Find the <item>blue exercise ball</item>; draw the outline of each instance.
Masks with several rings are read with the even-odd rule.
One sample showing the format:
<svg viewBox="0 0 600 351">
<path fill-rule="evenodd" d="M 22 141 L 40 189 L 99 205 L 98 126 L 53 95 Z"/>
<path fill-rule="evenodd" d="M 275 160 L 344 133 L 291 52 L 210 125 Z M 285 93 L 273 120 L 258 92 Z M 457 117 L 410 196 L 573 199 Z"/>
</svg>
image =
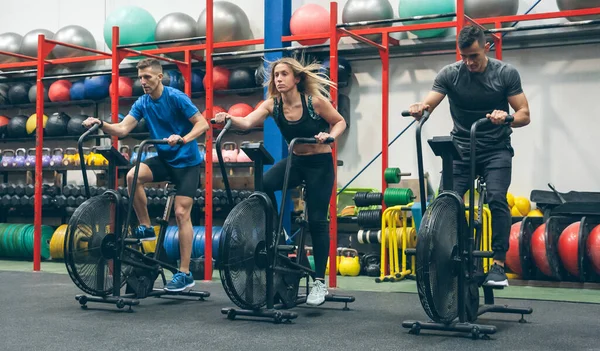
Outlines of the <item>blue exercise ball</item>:
<svg viewBox="0 0 600 351">
<path fill-rule="evenodd" d="M 100 100 L 109 97 L 109 88 L 111 80 L 110 75 L 104 75 L 102 76 L 89 77 L 85 79 L 84 84 L 85 95 L 86 99 L 96 100 Z"/>
<path fill-rule="evenodd" d="M 83 79 L 72 84 L 71 88 L 70 89 L 70 96 L 71 100 L 84 100 L 85 98 L 85 84 Z"/>
</svg>

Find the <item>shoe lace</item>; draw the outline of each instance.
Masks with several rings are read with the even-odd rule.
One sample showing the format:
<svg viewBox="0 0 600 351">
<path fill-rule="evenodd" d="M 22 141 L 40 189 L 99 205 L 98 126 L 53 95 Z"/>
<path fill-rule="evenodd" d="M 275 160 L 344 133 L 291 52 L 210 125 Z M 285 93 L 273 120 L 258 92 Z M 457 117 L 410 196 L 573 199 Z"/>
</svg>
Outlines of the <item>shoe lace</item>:
<svg viewBox="0 0 600 351">
<path fill-rule="evenodd" d="M 172 278 L 172 282 L 174 283 L 178 282 L 183 281 L 185 277 L 184 273 L 179 273 L 181 272 L 174 274 Z"/>
<path fill-rule="evenodd" d="M 319 280 L 315 281 L 315 282 L 311 291 L 311 295 L 312 294 L 324 293 L 326 289 L 325 284 L 323 283 Z"/>
</svg>

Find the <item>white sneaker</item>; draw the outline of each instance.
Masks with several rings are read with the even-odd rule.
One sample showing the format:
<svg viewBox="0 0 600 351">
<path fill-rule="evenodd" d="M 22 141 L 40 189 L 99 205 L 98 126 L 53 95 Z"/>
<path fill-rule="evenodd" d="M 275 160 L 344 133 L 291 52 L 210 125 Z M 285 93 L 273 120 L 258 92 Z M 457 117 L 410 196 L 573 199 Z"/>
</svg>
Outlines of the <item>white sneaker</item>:
<svg viewBox="0 0 600 351">
<path fill-rule="evenodd" d="M 319 306 L 325 302 L 325 296 L 329 294 L 326 285 L 320 280 L 316 280 L 314 283 L 309 295 L 308 296 L 306 301 L 307 305 L 315 306 Z"/>
</svg>

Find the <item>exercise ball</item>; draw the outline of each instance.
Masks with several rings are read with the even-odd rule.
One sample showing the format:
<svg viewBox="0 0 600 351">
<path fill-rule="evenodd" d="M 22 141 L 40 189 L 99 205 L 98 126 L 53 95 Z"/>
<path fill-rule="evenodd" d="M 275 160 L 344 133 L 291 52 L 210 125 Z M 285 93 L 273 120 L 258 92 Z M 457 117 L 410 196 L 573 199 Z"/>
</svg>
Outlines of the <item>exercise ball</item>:
<svg viewBox="0 0 600 351">
<path fill-rule="evenodd" d="M 545 275 L 552 278 L 552 272 L 548 258 L 547 254 L 546 245 L 546 241 L 548 240 L 546 232 L 546 224 L 544 223 L 537 228 L 532 235 L 531 240 L 531 252 L 535 266 Z"/>
<path fill-rule="evenodd" d="M 158 41 L 197 37 L 198 28 L 196 20 L 192 17 L 184 13 L 178 12 L 174 12 L 166 15 L 157 22 L 155 30 L 155 40 Z M 160 48 L 195 45 L 202 43 L 198 40 L 194 41 L 165 44 L 158 44 L 159 49 Z M 166 55 L 175 59 L 182 60 L 184 59 L 184 52 L 177 52 L 175 53 L 168 53 Z M 202 52 L 194 51 L 198 55 L 202 55 Z"/>
<path fill-rule="evenodd" d="M 0 34 L 0 51 L 2 51 L 19 54 L 19 52 L 23 37 L 16 33 L 10 32 Z M 0 64 L 16 62 L 20 61 L 20 59 L 12 56 L 4 55 L 0 55 Z"/>
<path fill-rule="evenodd" d="M 26 128 L 27 134 L 31 135 L 35 133 L 37 125 L 37 114 L 35 113 L 28 118 L 26 124 Z M 44 128 L 45 130 L 48 118 L 49 117 L 44 114 L 42 120 L 43 118 L 43 130 Z"/>
<path fill-rule="evenodd" d="M 245 103 L 238 103 L 233 105 L 229 108 L 229 109 L 227 113 L 233 116 L 240 117 L 245 117 L 249 114 L 254 111 L 253 107 Z"/>
<path fill-rule="evenodd" d="M 23 36 L 19 51 L 20 54 L 32 57 L 37 57 L 38 49 L 38 35 L 43 34 L 46 39 L 53 39 L 54 33 L 46 29 L 35 29 L 30 31 Z M 53 58 L 53 54 L 51 53 L 47 56 L 48 60 Z"/>
<path fill-rule="evenodd" d="M 491 17 L 508 16 L 516 15 L 518 13 L 519 5 L 519 0 L 496 0 L 492 1 L 488 0 L 464 0 L 464 10 L 466 15 L 474 19 Z M 511 26 L 512 22 L 503 22 L 503 27 Z M 494 28 L 494 24 L 484 26 L 488 28 Z"/>
<path fill-rule="evenodd" d="M 559 238 L 558 243 L 558 254 L 565 269 L 572 275 L 576 277 L 580 276 L 578 255 L 579 250 L 579 239 L 580 221 L 571 224 L 564 229 Z"/>
<path fill-rule="evenodd" d="M 133 83 L 131 79 L 131 78 L 124 76 L 120 76 L 119 78 L 118 95 L 120 97 L 131 97 L 132 95 L 132 89 Z M 113 87 L 112 81 L 109 86 L 110 93 L 111 91 L 112 93 L 112 85 Z"/>
<path fill-rule="evenodd" d="M 24 104 L 29 103 L 29 90 L 31 87 L 31 83 L 27 82 L 21 82 L 14 84 L 9 88 L 8 93 L 8 99 L 11 104 Z"/>
<path fill-rule="evenodd" d="M 48 94 L 50 101 L 54 102 L 65 101 L 70 101 L 70 89 L 72 85 L 71 81 L 63 80 L 57 80 L 50 85 Z"/>
<path fill-rule="evenodd" d="M 62 112 L 56 112 L 51 115 L 48 119 L 46 123 L 45 131 L 45 135 L 52 136 L 63 136 L 67 134 L 67 125 L 70 119 L 70 118 L 66 113 Z"/>
<path fill-rule="evenodd" d="M 303 35 L 310 34 L 327 33 L 329 30 L 329 21 L 330 15 L 328 10 L 321 6 L 316 4 L 305 4 L 296 10 L 291 17 L 290 22 L 291 35 Z M 315 45 L 324 43 L 329 39 L 325 38 L 326 39 L 300 40 L 297 42 L 302 45 Z"/>
<path fill-rule="evenodd" d="M 522 222 L 520 221 L 515 223 L 511 225 L 509 240 L 509 248 L 506 254 L 505 264 L 511 271 L 520 276 L 523 274 L 522 269 L 520 255 L 520 246 L 521 226 Z"/>
<path fill-rule="evenodd" d="M 237 68 L 232 70 L 229 77 L 228 88 L 231 89 L 247 89 L 256 87 L 255 79 L 253 70 L 249 68 Z M 241 95 L 245 95 L 254 94 L 251 92 L 248 94 L 238 94 Z"/>
<path fill-rule="evenodd" d="M 109 48 L 112 48 L 112 26 L 119 26 L 119 44 L 122 45 L 155 41 L 155 37 L 156 21 L 150 12 L 138 6 L 121 6 L 108 15 L 104 24 L 104 29 L 103 33 L 105 41 Z M 142 51 L 156 48 L 156 45 L 148 45 L 140 47 L 136 47 L 135 50 Z M 128 57 L 128 59 L 140 59 L 143 57 Z"/>
<path fill-rule="evenodd" d="M 73 83 L 70 89 L 70 99 L 73 100 L 84 100 L 85 98 L 85 87 L 84 80 L 80 80 Z"/>
<path fill-rule="evenodd" d="M 27 124 L 27 116 L 23 115 L 17 115 L 12 117 L 9 122 L 7 126 L 7 135 L 11 138 L 21 138 L 27 136 L 26 122 Z"/>
<path fill-rule="evenodd" d="M 146 133 L 148 132 L 148 128 L 147 123 L 145 118 L 142 118 L 136 125 L 132 131 L 130 132 L 133 133 Z"/>
<path fill-rule="evenodd" d="M 8 92 L 9 88 L 8 84 L 2 83 L 0 83 L 0 105 L 5 105 L 8 101 Z"/>
<path fill-rule="evenodd" d="M 253 37 L 248 17 L 245 13 L 238 5 L 225 1 L 215 1 L 213 4 L 213 39 L 215 43 L 221 42 L 245 40 L 252 39 Z M 206 8 L 200 15 L 197 22 L 198 36 L 206 36 Z M 250 49 L 250 46 L 239 46 L 216 49 L 213 52 L 223 52 L 247 50 Z"/>
<path fill-rule="evenodd" d="M 168 70 L 164 72 L 162 81 L 162 85 L 171 87 L 181 91 L 184 91 L 184 80 L 179 70 Z"/>
<path fill-rule="evenodd" d="M 351 79 L 352 69 L 350 64 L 348 60 L 347 60 L 342 57 L 338 57 L 338 84 L 351 84 Z M 321 73 L 325 74 L 328 77 L 330 77 L 330 63 L 329 58 L 322 62 L 322 67 Z"/>
<path fill-rule="evenodd" d="M 586 250 L 588 257 L 590 261 L 590 264 L 595 273 L 600 275 L 600 224 L 591 230 L 586 241 Z"/>
<path fill-rule="evenodd" d="M 229 84 L 230 71 L 227 68 L 219 66 L 213 66 L 213 90 L 225 90 L 228 88 Z M 205 88 L 208 84 L 206 74 L 203 80 L 203 84 Z"/>
<path fill-rule="evenodd" d="M 394 18 L 394 12 L 389 0 L 348 0 L 343 8 L 342 15 L 342 22 L 345 23 L 389 19 Z M 365 28 L 388 27 L 392 24 L 381 24 L 377 25 L 372 25 L 357 27 L 353 27 L 353 29 Z M 380 41 L 382 36 L 378 34 L 364 36 L 373 41 Z"/>
<path fill-rule="evenodd" d="M 191 78 L 191 82 L 192 92 L 197 92 L 202 91 L 204 90 L 204 86 L 203 81 L 205 75 L 203 71 L 201 70 L 193 70 L 192 73 Z"/>
<path fill-rule="evenodd" d="M 556 2 L 558 7 L 560 11 L 574 10 L 588 8 L 600 7 L 600 0 L 557 0 Z M 590 16 L 578 16 L 566 17 L 570 21 L 578 21 L 593 20 L 600 19 L 600 15 L 594 15 Z"/>
<path fill-rule="evenodd" d="M 100 100 L 109 97 L 109 88 L 111 77 L 108 75 L 103 75 L 101 76 L 87 77 L 84 81 L 84 85 L 85 95 L 86 99 L 96 100 Z"/>
<path fill-rule="evenodd" d="M 71 117 L 67 123 L 67 134 L 70 135 L 75 136 L 79 136 L 83 134 L 87 129 L 86 128 L 82 126 L 83 121 L 89 117 L 89 116 L 82 114 L 78 115 L 72 116 Z"/>
<path fill-rule="evenodd" d="M 61 42 L 84 47 L 92 49 L 96 49 L 96 40 L 90 31 L 83 27 L 78 25 L 68 25 L 58 30 L 54 36 L 54 40 Z M 95 55 L 90 52 L 68 47 L 63 45 L 56 45 L 52 51 L 53 56 L 57 58 L 77 57 Z M 82 62 L 75 64 L 69 64 L 69 66 L 85 66 L 88 62 Z"/>
<path fill-rule="evenodd" d="M 0 137 L 5 137 L 7 134 L 8 122 L 9 124 L 10 120 L 8 117 L 4 116 L 0 116 Z"/>
<path fill-rule="evenodd" d="M 30 103 L 35 103 L 37 100 L 37 84 L 32 84 L 29 90 L 28 94 L 28 98 Z M 45 102 L 49 102 L 50 100 L 48 94 L 48 88 L 44 85 L 43 93 Z"/>
<path fill-rule="evenodd" d="M 432 0 L 428 1 L 416 0 L 400 0 L 398 10 L 400 18 L 427 15 L 431 15 L 455 12 L 455 0 Z M 442 36 L 447 32 L 447 28 L 412 31 L 410 32 L 419 38 L 429 38 Z M 428 23 L 433 23 L 451 21 L 453 18 L 438 18 L 440 19 L 435 19 L 415 21 L 406 22 L 406 25 Z"/>
</svg>

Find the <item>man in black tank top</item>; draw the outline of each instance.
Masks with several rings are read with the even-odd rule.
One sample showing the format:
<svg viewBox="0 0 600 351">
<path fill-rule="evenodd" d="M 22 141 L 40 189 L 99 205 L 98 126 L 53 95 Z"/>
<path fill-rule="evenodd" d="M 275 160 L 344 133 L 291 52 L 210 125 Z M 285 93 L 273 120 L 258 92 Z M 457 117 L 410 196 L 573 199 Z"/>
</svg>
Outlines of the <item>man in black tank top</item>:
<svg viewBox="0 0 600 351">
<path fill-rule="evenodd" d="M 231 116 L 226 113 L 219 113 L 215 117 L 218 123 L 223 123 L 227 119 L 231 119 L 233 128 L 247 129 L 260 125 L 268 116 L 272 116 L 288 144 L 294 138 L 299 137 L 316 138 L 319 143 L 315 145 L 296 145 L 293 153 L 287 157 L 292 157 L 289 184 L 289 188 L 295 188 L 304 181 L 306 186 L 309 229 L 312 241 L 315 270 L 315 281 L 307 299 L 307 304 L 315 306 L 323 304 L 328 291 L 324 280 L 330 245 L 328 215 L 329 201 L 334 189 L 334 167 L 330 146 L 322 143 L 329 137 L 336 138 L 344 132 L 346 124 L 343 118 L 328 100 L 326 87 L 334 83 L 314 73 L 322 67 L 315 64 L 304 66 L 292 58 L 282 58 L 272 64 L 269 70 L 270 76 L 268 80 L 268 98 L 254 111 L 247 116 Z M 264 192 L 268 194 L 273 204 L 277 205 L 274 192 L 282 189 L 287 159 L 282 159 L 266 172 L 263 180 Z"/>
<path fill-rule="evenodd" d="M 494 253 L 494 263 L 487 275 L 484 285 L 493 286 L 508 286 L 508 282 L 504 269 L 504 262 L 509 246 L 511 215 L 506 196 L 511 182 L 513 150 L 510 141 L 511 129 L 526 126 L 530 121 L 528 102 L 523 92 L 519 74 L 514 67 L 501 61 L 485 56 L 491 45 L 485 41 L 484 31 L 474 26 L 463 27 L 459 35 L 459 50 L 463 60 L 446 66 L 440 71 L 435 79 L 432 90 L 423 102 L 411 105 L 409 111 L 418 120 L 427 109 L 431 114 L 447 94 L 454 126 L 451 134 L 459 146 L 463 159 L 454 161 L 453 169 L 454 181 L 454 190 L 462 197 L 469 188 L 470 167 L 469 158 L 471 125 L 480 118 L 488 117 L 493 123 L 479 127 L 477 135 L 477 172 L 485 178 L 487 189 L 487 200 L 492 216 L 492 249 Z M 508 126 L 505 122 L 510 106 L 514 109 L 514 121 Z"/>
</svg>

